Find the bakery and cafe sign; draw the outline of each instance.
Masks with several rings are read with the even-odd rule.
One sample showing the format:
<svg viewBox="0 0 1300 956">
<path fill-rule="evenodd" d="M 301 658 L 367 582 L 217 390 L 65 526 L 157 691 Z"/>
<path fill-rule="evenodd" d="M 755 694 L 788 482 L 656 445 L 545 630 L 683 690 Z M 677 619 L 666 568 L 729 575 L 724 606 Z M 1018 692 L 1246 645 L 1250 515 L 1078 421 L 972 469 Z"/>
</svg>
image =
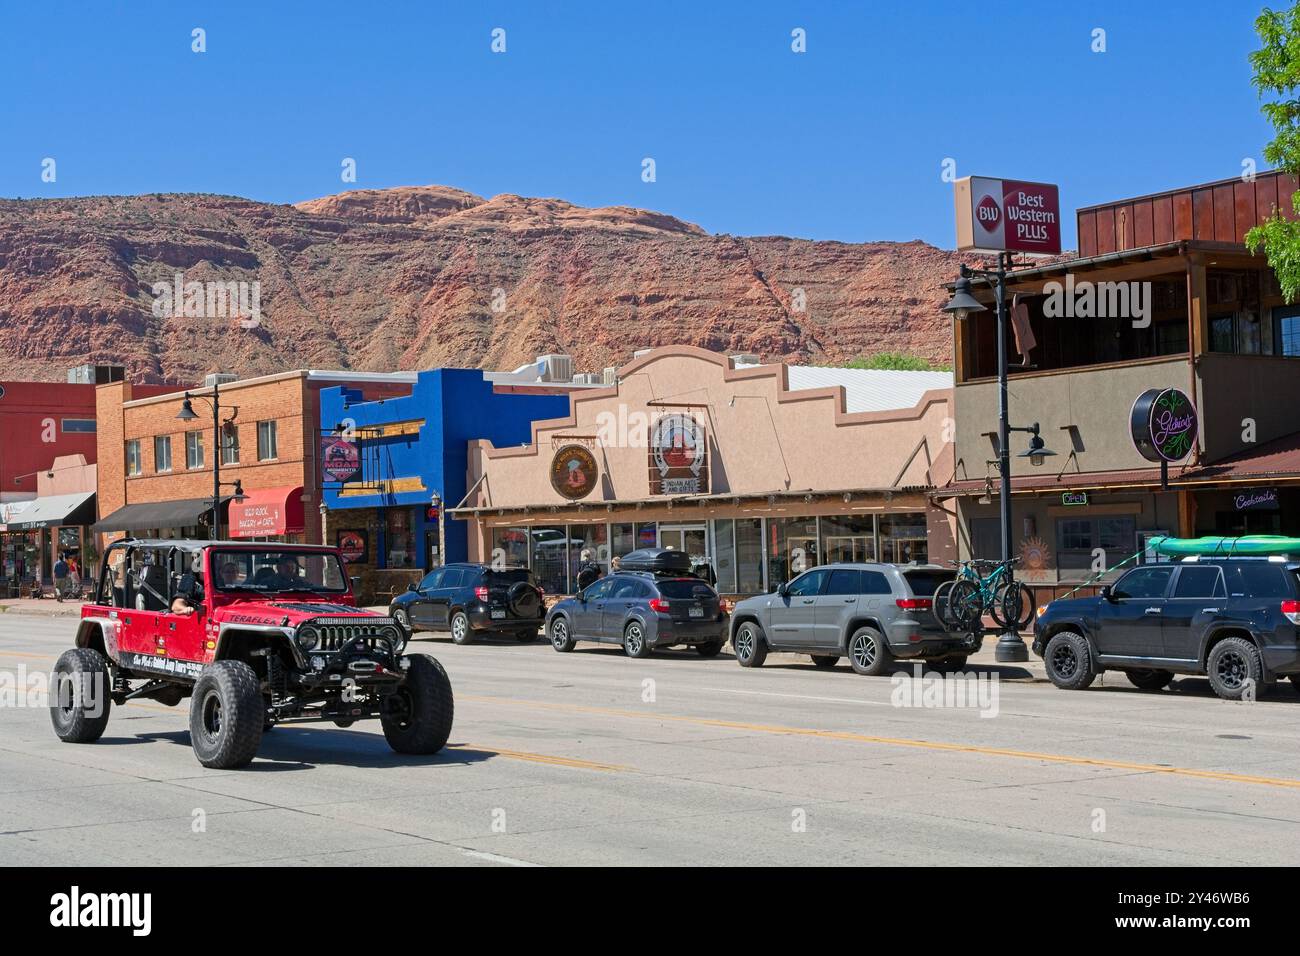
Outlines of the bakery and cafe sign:
<svg viewBox="0 0 1300 956">
<path fill-rule="evenodd" d="M 1061 251 L 1061 221 L 1058 189 L 1057 185 L 971 176 L 955 182 L 955 206 L 957 229 L 957 247 L 958 251 L 1011 252 L 1057 256 Z"/>
<path fill-rule="evenodd" d="M 673 495 L 706 494 L 709 489 L 707 442 L 703 426 L 691 413 L 676 413 L 663 416 L 655 422 L 649 441 L 649 495 Z"/>
<path fill-rule="evenodd" d="M 576 500 L 586 497 L 595 488 L 599 475 L 599 470 L 594 454 L 583 444 L 567 444 L 558 448 L 553 455 L 550 470 L 551 484 L 560 495 L 571 500 Z"/>
<path fill-rule="evenodd" d="M 1198 418 L 1196 410 L 1187 394 L 1176 388 L 1153 388 L 1145 391 L 1138 396 L 1131 410 L 1129 419 L 1130 435 L 1136 449 L 1146 460 L 1157 463 L 1171 463 L 1180 461 L 1187 457 L 1195 446 L 1198 432 Z"/>
</svg>

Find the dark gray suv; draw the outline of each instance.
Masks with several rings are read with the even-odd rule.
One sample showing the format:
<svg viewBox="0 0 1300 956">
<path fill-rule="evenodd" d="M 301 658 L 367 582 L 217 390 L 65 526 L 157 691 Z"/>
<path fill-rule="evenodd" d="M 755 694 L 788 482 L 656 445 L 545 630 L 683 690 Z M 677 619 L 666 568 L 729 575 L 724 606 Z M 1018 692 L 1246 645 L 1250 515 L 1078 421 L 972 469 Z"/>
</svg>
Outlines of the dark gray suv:
<svg viewBox="0 0 1300 956">
<path fill-rule="evenodd" d="M 761 666 L 769 651 L 808 653 L 818 667 L 831 668 L 845 655 L 857 674 L 882 675 L 894 659 L 918 659 L 954 667 L 964 666 L 967 656 L 977 649 L 972 643 L 945 630 L 932 613 L 932 600 L 936 587 L 955 576 L 953 570 L 931 565 L 853 564 L 829 564 L 813 568 L 773 592 L 739 601 L 732 613 L 730 635 L 738 662 L 745 667 Z"/>
<path fill-rule="evenodd" d="M 727 634 L 727 624 L 718 593 L 707 582 L 695 577 L 632 571 L 616 573 L 598 580 L 577 596 L 560 600 L 548 611 L 545 631 L 556 651 L 570 652 L 579 640 L 621 644 L 630 658 L 648 657 L 652 649 L 676 645 L 693 646 L 702 657 L 715 657 L 722 648 Z"/>
</svg>

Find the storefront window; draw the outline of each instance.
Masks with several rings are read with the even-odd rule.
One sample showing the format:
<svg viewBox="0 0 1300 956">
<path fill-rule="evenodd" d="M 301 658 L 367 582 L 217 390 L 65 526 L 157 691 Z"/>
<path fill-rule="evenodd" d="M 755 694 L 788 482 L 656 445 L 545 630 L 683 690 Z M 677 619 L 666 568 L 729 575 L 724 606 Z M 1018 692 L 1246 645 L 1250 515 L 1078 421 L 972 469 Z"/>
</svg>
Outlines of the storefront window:
<svg viewBox="0 0 1300 956">
<path fill-rule="evenodd" d="M 1057 565 L 1060 570 L 1075 570 L 1091 568 L 1099 548 L 1104 554 L 1104 560 L 1109 567 L 1130 556 L 1136 550 L 1137 544 L 1135 519 L 1131 517 L 1087 517 L 1066 519 L 1062 518 L 1056 520 Z"/>
<path fill-rule="evenodd" d="M 638 523 L 635 525 L 636 531 L 636 548 L 652 548 L 657 546 L 658 542 L 658 536 L 657 525 L 654 521 L 647 523 Z"/>
<path fill-rule="evenodd" d="M 729 519 L 714 520 L 714 563 L 717 576 L 717 589 L 723 593 L 736 593 L 735 535 L 734 521 Z"/>
<path fill-rule="evenodd" d="M 835 516 L 823 517 L 820 522 L 825 563 L 842 562 L 870 562 L 876 560 L 874 519 L 871 515 L 859 516 Z"/>
<path fill-rule="evenodd" d="M 555 526 L 540 526 L 529 529 L 531 540 L 531 567 L 537 583 L 549 594 L 569 594 L 567 573 L 568 557 L 568 535 L 566 525 Z"/>
<path fill-rule="evenodd" d="M 580 564 L 582 551 L 589 548 L 594 552 L 596 562 L 608 573 L 610 550 L 607 535 L 607 524 L 599 524 L 577 524 L 569 526 L 570 549 L 569 560 L 570 573 L 575 581 Z"/>
<path fill-rule="evenodd" d="M 634 524 L 611 524 L 611 541 L 610 545 L 611 557 L 620 557 L 638 548 L 636 541 L 635 528 Z"/>
<path fill-rule="evenodd" d="M 897 513 L 879 516 L 880 560 L 891 563 L 926 562 L 928 558 L 926 514 L 922 513 Z"/>
<path fill-rule="evenodd" d="M 790 580 L 809 568 L 820 565 L 817 530 L 817 519 L 813 517 L 768 519 L 768 584 L 771 589 Z"/>
<path fill-rule="evenodd" d="M 411 568 L 417 566 L 417 559 L 414 535 L 412 531 L 412 510 L 408 508 L 391 508 L 386 511 L 386 551 L 388 568 Z"/>
<path fill-rule="evenodd" d="M 528 540 L 529 540 L 528 530 L 524 528 L 496 528 L 493 532 L 491 562 L 494 566 L 515 567 L 527 567 L 529 558 Z"/>
<path fill-rule="evenodd" d="M 736 562 L 736 594 L 757 594 L 763 590 L 763 545 L 762 520 L 758 518 L 736 519 L 734 523 Z"/>
</svg>

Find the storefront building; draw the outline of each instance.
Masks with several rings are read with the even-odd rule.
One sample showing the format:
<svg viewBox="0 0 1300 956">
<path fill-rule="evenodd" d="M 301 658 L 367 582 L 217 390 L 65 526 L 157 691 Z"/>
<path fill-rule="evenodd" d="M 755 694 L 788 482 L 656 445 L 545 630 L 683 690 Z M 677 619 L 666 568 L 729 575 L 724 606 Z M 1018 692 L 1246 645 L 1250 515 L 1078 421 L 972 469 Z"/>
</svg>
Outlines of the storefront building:
<svg viewBox="0 0 1300 956">
<path fill-rule="evenodd" d="M 30 500 L 0 505 L 0 596 L 15 597 L 33 593 L 37 585 L 52 586 L 54 565 L 61 557 L 83 577 L 91 577 L 98 558 L 94 537 L 89 530 L 95 519 L 96 465 L 87 463 L 84 454 L 55 457 L 48 468 L 37 475 L 37 496 Z"/>
<path fill-rule="evenodd" d="M 213 455 L 219 456 L 222 491 L 218 514 L 221 536 L 237 539 L 316 543 L 321 540 L 320 393 L 343 385 L 370 399 L 404 394 L 415 380 L 414 373 L 375 373 L 299 370 L 241 380 L 210 376 L 203 386 L 140 397 L 139 387 L 127 382 L 108 383 L 97 390 L 99 481 L 97 532 L 109 539 L 125 535 L 140 537 L 212 537 Z M 215 378 L 222 422 L 218 433 L 214 426 L 211 406 Z M 194 421 L 177 418 L 190 394 Z M 242 488 L 242 500 L 232 500 L 236 480 Z"/>
<path fill-rule="evenodd" d="M 1230 180 L 1078 210 L 1080 258 L 1015 271 L 1008 276 L 1009 294 L 1021 311 L 1020 345 L 1010 345 L 1010 415 L 1013 426 L 1037 423 L 1051 455 L 1038 468 L 1015 456 L 1022 450 L 1012 435 L 1013 539 L 1024 564 L 1019 576 L 1057 594 L 1079 582 L 1109 580 L 1134 563 L 1151 559 L 1144 542 L 1154 534 L 1200 535 L 1254 533 L 1300 534 L 1300 432 L 1294 411 L 1300 398 L 1300 307 L 1286 304 L 1264 256 L 1251 256 L 1242 242 L 1246 230 L 1278 208 L 1290 211 L 1294 179 L 1266 172 L 1251 182 Z M 992 309 L 954 324 L 956 465 L 953 479 L 939 494 L 954 500 L 959 513 L 962 556 L 1000 557 L 996 459 L 997 400 L 995 319 Z M 1141 455 L 1129 431 L 1136 399 L 1153 389 L 1186 396 L 1192 408 L 1178 420 L 1187 438 L 1170 460 L 1166 490 L 1157 464 Z M 991 291 L 976 285 L 976 295 L 991 305 Z"/>
<path fill-rule="evenodd" d="M 470 443 L 466 498 L 452 513 L 466 522 L 470 559 L 528 566 L 547 593 L 572 593 L 581 553 L 589 547 L 606 570 L 614 558 L 644 546 L 672 547 L 686 552 L 728 595 L 764 592 L 813 565 L 834 561 L 934 561 L 955 557 L 953 518 L 929 502 L 929 492 L 952 472 L 950 374 L 760 365 L 752 355 L 731 357 L 689 346 L 650 350 L 617 371 L 613 385 L 573 395 L 565 417 L 535 423 L 528 441 L 511 447 L 484 440 Z"/>
<path fill-rule="evenodd" d="M 531 375 L 463 369 L 439 369 L 420 372 L 406 395 L 366 402 L 351 388 L 333 388 L 322 392 L 322 458 L 325 475 L 323 487 L 328 543 L 338 545 L 369 593 L 389 594 L 428 568 L 468 558 L 465 525 L 446 519 L 446 507 L 456 505 L 466 494 L 467 449 L 471 439 L 483 438 L 507 446 L 528 441 L 533 421 L 562 415 L 568 410 L 568 393 L 577 387 L 571 382 L 543 383 Z"/>
</svg>

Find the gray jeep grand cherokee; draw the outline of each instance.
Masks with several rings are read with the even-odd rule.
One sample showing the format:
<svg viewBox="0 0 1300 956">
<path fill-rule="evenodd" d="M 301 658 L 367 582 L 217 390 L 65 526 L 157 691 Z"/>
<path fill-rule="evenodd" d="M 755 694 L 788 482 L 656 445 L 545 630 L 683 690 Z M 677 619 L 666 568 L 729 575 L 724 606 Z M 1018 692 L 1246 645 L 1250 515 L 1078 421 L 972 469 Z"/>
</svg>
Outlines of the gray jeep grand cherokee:
<svg viewBox="0 0 1300 956">
<path fill-rule="evenodd" d="M 932 598 L 937 586 L 953 577 L 955 572 L 935 565 L 828 564 L 809 570 L 772 593 L 748 598 L 734 606 L 729 633 L 738 662 L 744 667 L 762 666 L 768 651 L 809 653 L 817 667 L 830 668 L 844 655 L 858 674 L 882 675 L 894 659 L 918 659 L 960 668 L 977 648 L 964 637 L 945 631 L 932 612 Z"/>
</svg>

